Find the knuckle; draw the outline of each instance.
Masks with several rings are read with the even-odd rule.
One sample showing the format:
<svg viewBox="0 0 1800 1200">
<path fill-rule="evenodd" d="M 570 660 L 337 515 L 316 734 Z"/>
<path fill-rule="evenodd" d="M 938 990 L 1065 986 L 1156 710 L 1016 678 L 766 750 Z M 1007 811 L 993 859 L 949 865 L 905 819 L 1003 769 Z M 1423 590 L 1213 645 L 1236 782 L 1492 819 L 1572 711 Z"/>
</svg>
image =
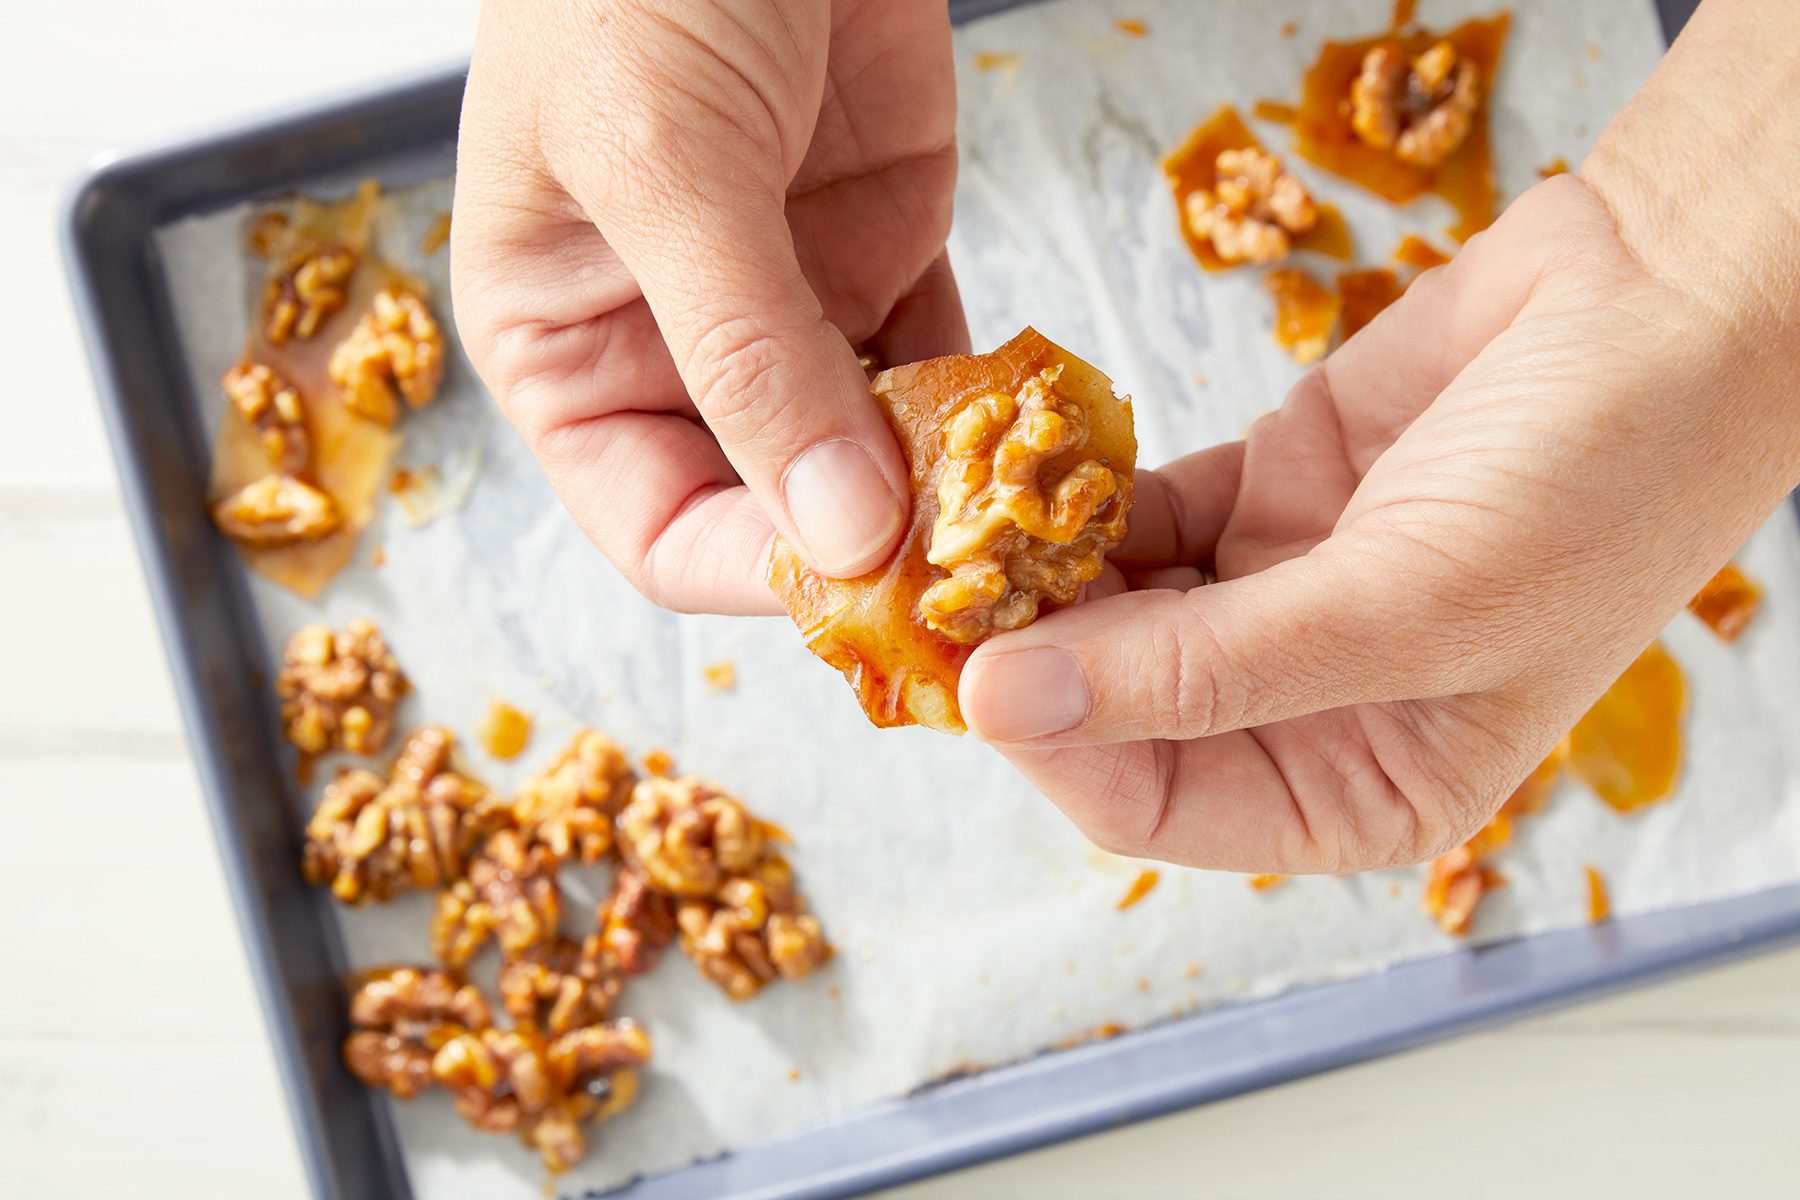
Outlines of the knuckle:
<svg viewBox="0 0 1800 1200">
<path fill-rule="evenodd" d="M 741 440 L 758 432 L 781 428 L 785 414 L 796 404 L 784 386 L 788 375 L 784 345 L 791 330 L 773 327 L 759 317 L 739 316 L 718 321 L 696 342 L 688 358 L 687 370 L 696 403 L 710 424 Z"/>
</svg>

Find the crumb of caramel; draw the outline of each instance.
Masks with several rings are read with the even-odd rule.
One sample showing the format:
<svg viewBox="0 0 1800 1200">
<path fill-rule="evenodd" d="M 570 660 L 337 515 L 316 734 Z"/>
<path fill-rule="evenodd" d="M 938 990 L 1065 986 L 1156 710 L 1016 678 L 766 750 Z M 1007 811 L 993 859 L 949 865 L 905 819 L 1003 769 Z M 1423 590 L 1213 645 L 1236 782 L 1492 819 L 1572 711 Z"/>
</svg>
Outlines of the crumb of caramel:
<svg viewBox="0 0 1800 1200">
<path fill-rule="evenodd" d="M 436 216 L 421 239 L 419 248 L 422 255 L 427 256 L 433 255 L 447 243 L 450 237 L 452 216 L 451 212 L 445 210 Z"/>
<path fill-rule="evenodd" d="M 1328 290 L 1309 274 L 1297 268 L 1280 268 L 1269 273 L 1264 280 L 1265 287 L 1275 300 L 1276 314 L 1273 333 L 1276 342 L 1301 364 L 1311 364 L 1326 355 L 1342 302 L 1334 292 Z"/>
<path fill-rule="evenodd" d="M 1115 28 L 1124 35 L 1136 38 L 1142 38 L 1148 35 L 1149 31 L 1147 23 L 1141 19 L 1135 18 L 1121 18 L 1115 22 Z"/>
<path fill-rule="evenodd" d="M 531 715 L 497 698 L 492 701 L 478 729 L 478 736 L 486 752 L 496 759 L 509 760 L 517 757 L 529 743 L 533 725 Z"/>
<path fill-rule="evenodd" d="M 1537 168 L 1536 173 L 1540 179 L 1546 179 L 1566 173 L 1570 170 L 1569 164 L 1565 158 L 1558 156 L 1546 164 Z"/>
<path fill-rule="evenodd" d="M 1588 901 L 1588 918 L 1591 923 L 1601 923 L 1611 916 L 1611 905 L 1605 880 L 1597 868 L 1590 864 L 1584 866 Z"/>
<path fill-rule="evenodd" d="M 1736 640 L 1748 626 L 1760 607 L 1763 590 L 1759 584 L 1745 576 L 1735 565 L 1728 563 L 1687 604 L 1689 611 L 1703 620 L 1716 635 L 1728 642 Z"/>
<path fill-rule="evenodd" d="M 1290 20 L 1283 23 L 1280 29 L 1280 36 L 1285 39 L 1290 39 L 1296 36 L 1299 30 L 1299 26 L 1297 22 Z"/>
<path fill-rule="evenodd" d="M 1407 234 L 1397 244 L 1392 256 L 1395 261 L 1421 271 L 1450 262 L 1450 257 L 1423 239 L 1413 234 Z"/>
<path fill-rule="evenodd" d="M 1016 70 L 1022 66 L 1022 57 L 1014 53 L 980 52 L 974 55 L 974 64 L 977 70 L 987 72 Z"/>
<path fill-rule="evenodd" d="M 1266 891 L 1280 886 L 1288 881 L 1288 876 L 1280 874 L 1259 874 L 1250 876 L 1247 881 L 1249 887 L 1258 891 Z"/>
<path fill-rule="evenodd" d="M 642 760 L 645 773 L 653 777 L 667 778 L 673 774 L 674 762 L 672 755 L 664 749 L 652 749 L 644 754 Z"/>
<path fill-rule="evenodd" d="M 1138 874 L 1128 889 L 1116 904 L 1117 911 L 1124 911 L 1141 901 L 1159 883 L 1160 873 L 1154 869 L 1145 869 Z"/>
<path fill-rule="evenodd" d="M 704 666 L 703 671 L 704 679 L 710 690 L 717 692 L 725 692 L 733 690 L 736 684 L 736 670 L 735 663 L 729 659 Z"/>
</svg>

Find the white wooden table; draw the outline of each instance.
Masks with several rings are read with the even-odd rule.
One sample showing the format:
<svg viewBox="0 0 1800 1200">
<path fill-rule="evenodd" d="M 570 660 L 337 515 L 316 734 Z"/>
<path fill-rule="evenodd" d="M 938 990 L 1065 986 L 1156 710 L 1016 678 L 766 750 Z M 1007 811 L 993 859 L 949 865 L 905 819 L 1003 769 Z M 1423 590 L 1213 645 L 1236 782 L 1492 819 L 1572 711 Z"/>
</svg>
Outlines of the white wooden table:
<svg viewBox="0 0 1800 1200">
<path fill-rule="evenodd" d="M 310 0 L 309 4 L 198 0 L 172 7 L 133 0 L 65 0 L 10 11 L 0 68 L 0 339 L 6 360 L 0 464 L 0 1196 L 30 1198 L 107 1196 L 287 1200 L 306 1191 L 115 485 L 51 234 L 55 200 L 92 153 L 464 53 L 472 35 L 476 0 Z M 1795 1194 L 1800 1176 L 1800 949 L 918 1186 L 895 1196 L 1387 1196 L 1445 1190 L 1461 1195 L 1696 1196 L 1730 1179 L 1734 1195 Z"/>
</svg>

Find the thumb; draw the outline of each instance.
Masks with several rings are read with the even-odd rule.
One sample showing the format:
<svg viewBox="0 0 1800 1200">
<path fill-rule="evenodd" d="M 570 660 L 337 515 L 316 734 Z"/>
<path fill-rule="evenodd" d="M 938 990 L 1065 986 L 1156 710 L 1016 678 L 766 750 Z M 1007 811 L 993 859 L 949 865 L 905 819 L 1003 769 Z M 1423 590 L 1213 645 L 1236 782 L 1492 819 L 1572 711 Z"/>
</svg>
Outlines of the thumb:
<svg viewBox="0 0 1800 1200">
<path fill-rule="evenodd" d="M 869 392 L 867 378 L 844 334 L 829 322 L 800 266 L 785 209 L 785 185 L 779 159 L 719 130 L 696 129 L 690 122 L 675 136 L 651 136 L 634 146 L 630 168 L 614 164 L 584 171 L 571 189 L 641 288 L 687 391 L 733 467 L 775 525 L 816 569 L 833 576 L 858 575 L 886 559 L 906 523 L 908 507 L 907 468 L 891 431 Z"/>
<path fill-rule="evenodd" d="M 1278 563 L 1254 574 L 1181 592 L 1154 589 L 1110 597 L 1065 610 L 980 646 L 962 671 L 959 699 L 970 730 L 987 742 L 1081 745 L 1155 738 L 1184 740 L 1264 725 L 1332 708 L 1461 692 L 1475 666 L 1465 655 L 1435 653 L 1433 646 L 1453 632 L 1453 608 L 1370 578 L 1369 562 L 1382 560 L 1367 547 L 1358 552 L 1363 568 L 1352 572 L 1347 555 L 1325 545 L 1307 555 Z M 1384 566 L 1379 574 L 1390 580 L 1408 577 L 1404 565 Z"/>
</svg>

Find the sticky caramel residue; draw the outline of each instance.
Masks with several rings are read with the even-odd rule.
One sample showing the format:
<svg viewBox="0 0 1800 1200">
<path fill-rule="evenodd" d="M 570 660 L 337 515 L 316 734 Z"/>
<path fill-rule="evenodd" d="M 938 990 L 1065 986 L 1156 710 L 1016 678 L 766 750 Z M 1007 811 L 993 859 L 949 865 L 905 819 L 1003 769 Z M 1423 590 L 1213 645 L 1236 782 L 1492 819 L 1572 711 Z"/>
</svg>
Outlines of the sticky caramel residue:
<svg viewBox="0 0 1800 1200">
<path fill-rule="evenodd" d="M 1735 641 L 1749 624 L 1759 609 L 1763 591 L 1761 586 L 1748 578 L 1733 564 L 1726 564 L 1688 604 L 1688 609 L 1706 623 L 1716 635 L 1728 642 Z"/>
<path fill-rule="evenodd" d="M 1409 25 L 1414 21 L 1417 7 L 1417 0 L 1395 0 L 1392 10 L 1390 27 L 1397 30 Z"/>
<path fill-rule="evenodd" d="M 1585 865 L 1584 870 L 1586 880 L 1588 901 L 1588 918 L 1591 923 L 1601 923 L 1611 916 L 1611 905 L 1605 880 L 1597 868 L 1591 865 Z"/>
<path fill-rule="evenodd" d="M 1003 71 L 1015 71 L 1022 66 L 1023 60 L 1021 56 L 1015 53 L 979 52 L 974 55 L 974 64 L 977 70 L 986 72 Z"/>
<path fill-rule="evenodd" d="M 1540 179 L 1546 179 L 1566 173 L 1571 169 L 1565 158 L 1559 156 L 1543 166 L 1537 168 L 1536 173 Z"/>
<path fill-rule="evenodd" d="M 1619 813 L 1631 812 L 1666 798 L 1673 791 L 1682 759 L 1681 719 L 1686 705 L 1686 684 L 1679 666 L 1659 643 L 1652 643 L 1570 732 L 1569 770 Z"/>
<path fill-rule="evenodd" d="M 1488 125 L 1486 96 L 1497 74 L 1510 23 L 1510 14 L 1503 12 L 1487 18 L 1472 19 L 1441 35 L 1425 31 L 1386 34 L 1350 42 L 1326 41 L 1302 80 L 1301 100 L 1295 115 L 1296 150 L 1305 158 L 1395 204 L 1405 204 L 1425 194 L 1436 194 L 1451 205 L 1458 217 L 1448 232 L 1460 242 L 1493 223 L 1498 197 Z M 1363 142 L 1352 128 L 1347 100 L 1368 51 L 1381 43 L 1396 43 L 1410 58 L 1445 40 L 1477 66 L 1484 91 L 1483 102 L 1466 141 L 1435 169 L 1417 168 Z"/>
<path fill-rule="evenodd" d="M 521 754 L 530 741 L 533 725 L 531 716 L 502 700 L 495 699 L 491 704 L 478 729 L 479 740 L 488 754 L 497 759 L 510 760 Z"/>
<path fill-rule="evenodd" d="M 381 197 L 378 186 L 368 181 L 349 200 L 322 204 L 298 198 L 285 213 L 259 215 L 247 231 L 251 249 L 278 270 L 291 253 L 310 244 L 340 243 L 364 258 L 352 278 L 347 303 L 324 322 L 315 338 L 271 344 L 260 321 L 254 321 L 241 358 L 271 367 L 301 392 L 313 452 L 307 478 L 332 496 L 345 519 L 342 530 L 316 541 L 271 548 L 239 547 L 248 569 L 305 597 L 313 597 L 351 560 L 359 534 L 370 518 L 387 468 L 401 440 L 391 431 L 351 414 L 339 401 L 326 371 L 331 352 L 370 307 L 375 292 L 397 280 L 396 272 L 367 257 L 374 213 Z M 230 410 L 224 415 L 213 451 L 209 496 L 217 500 L 268 474 L 267 460 L 253 427 Z M 405 284 L 421 291 L 416 280 Z"/>
<path fill-rule="evenodd" d="M 1162 168 L 1174 194 L 1178 223 L 1191 252 L 1207 271 L 1220 271 L 1243 265 L 1223 259 L 1208 240 L 1195 235 L 1185 218 L 1188 196 L 1216 185 L 1218 155 L 1223 151 L 1241 149 L 1264 149 L 1233 106 L 1223 105 L 1190 133 L 1186 140 L 1163 160 Z M 1346 260 L 1354 256 L 1354 248 L 1347 222 L 1334 206 L 1316 202 L 1317 220 L 1312 228 L 1294 239 L 1292 248 Z"/>
<path fill-rule="evenodd" d="M 1298 362 L 1307 365 L 1323 357 L 1328 349 L 1341 304 L 1339 296 L 1326 288 L 1306 272 L 1297 268 L 1285 267 L 1270 271 L 1264 278 L 1264 286 L 1274 298 L 1276 307 L 1273 335 L 1276 342 Z"/>
<path fill-rule="evenodd" d="M 1138 38 L 1146 37 L 1149 32 L 1148 24 L 1140 18 L 1123 18 L 1115 21 L 1115 28 L 1121 33 L 1127 36 Z"/>
<path fill-rule="evenodd" d="M 1147 869 L 1140 872 L 1115 906 L 1119 912 L 1130 908 L 1139 902 L 1153 890 L 1160 878 L 1160 873 L 1154 869 Z"/>
<path fill-rule="evenodd" d="M 1268 891 L 1287 883 L 1289 876 L 1281 874 L 1259 874 L 1248 877 L 1247 883 L 1250 888 L 1257 891 Z"/>
</svg>

